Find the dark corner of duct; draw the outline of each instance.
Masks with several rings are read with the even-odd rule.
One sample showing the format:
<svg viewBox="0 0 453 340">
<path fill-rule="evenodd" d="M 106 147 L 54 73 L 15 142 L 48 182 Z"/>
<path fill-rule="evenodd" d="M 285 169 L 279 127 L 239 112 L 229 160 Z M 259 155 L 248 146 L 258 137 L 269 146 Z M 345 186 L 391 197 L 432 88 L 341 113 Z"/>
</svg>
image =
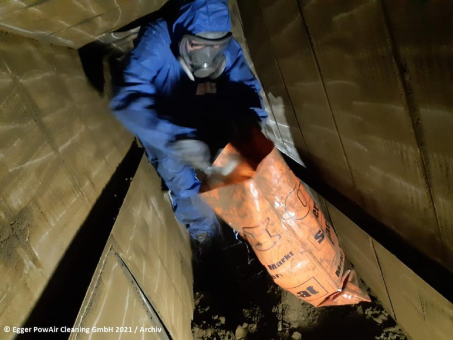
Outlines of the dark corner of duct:
<svg viewBox="0 0 453 340">
<path fill-rule="evenodd" d="M 126 155 L 119 165 L 90 211 L 86 219 L 70 244 L 40 297 L 22 327 L 30 328 L 39 327 L 74 327 L 77 316 L 105 246 L 113 228 L 116 219 L 131 184 L 131 180 L 135 175 L 144 152 L 142 148 L 134 141 Z M 53 333 L 34 333 L 20 334 L 15 339 L 68 339 L 70 333 L 57 332 Z"/>
<path fill-rule="evenodd" d="M 286 162 L 296 176 L 322 196 L 325 199 L 339 210 L 365 232 L 378 242 L 385 248 L 448 300 L 453 303 L 453 273 L 446 268 L 417 249 L 412 245 L 387 226 L 373 217 L 360 206 L 328 185 L 322 180 L 311 170 L 302 166 L 288 156 L 283 155 Z"/>
<path fill-rule="evenodd" d="M 105 54 L 105 48 L 103 44 L 96 41 L 84 46 L 78 49 L 79 57 L 85 74 L 89 82 L 94 89 L 102 95 L 104 94 L 105 80 L 103 62 Z"/>
</svg>

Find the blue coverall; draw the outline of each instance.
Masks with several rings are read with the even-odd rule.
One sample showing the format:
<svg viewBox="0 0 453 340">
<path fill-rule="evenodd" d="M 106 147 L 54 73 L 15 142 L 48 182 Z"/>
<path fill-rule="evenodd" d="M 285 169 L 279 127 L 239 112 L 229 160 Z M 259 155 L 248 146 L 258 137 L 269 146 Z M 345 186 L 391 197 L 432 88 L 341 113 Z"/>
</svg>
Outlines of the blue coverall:
<svg viewBox="0 0 453 340">
<path fill-rule="evenodd" d="M 230 17 L 226 0 L 198 0 L 192 1 L 170 0 L 178 4 L 174 12 L 150 23 L 141 29 L 139 42 L 129 56 L 124 73 L 124 82 L 110 103 L 116 117 L 132 132 L 138 137 L 146 149 L 149 159 L 165 182 L 170 191 L 175 215 L 179 221 L 187 226 L 191 234 L 196 236 L 198 232 L 207 232 L 213 237 L 218 231 L 218 222 L 212 210 L 198 196 L 200 184 L 193 169 L 184 164 L 172 154 L 171 144 L 177 140 L 190 138 L 202 140 L 211 146 L 221 139 L 228 124 L 240 123 L 243 117 L 253 115 L 258 120 L 264 123 L 267 117 L 260 95 L 260 84 L 251 71 L 236 40 L 231 39 L 225 51 L 226 67 L 221 76 L 215 80 L 203 79 L 190 80 L 177 59 L 179 53 L 178 44 L 184 34 L 196 34 L 202 32 L 229 32 L 231 28 Z M 219 148 L 228 141 L 223 140 L 217 147 Z"/>
</svg>

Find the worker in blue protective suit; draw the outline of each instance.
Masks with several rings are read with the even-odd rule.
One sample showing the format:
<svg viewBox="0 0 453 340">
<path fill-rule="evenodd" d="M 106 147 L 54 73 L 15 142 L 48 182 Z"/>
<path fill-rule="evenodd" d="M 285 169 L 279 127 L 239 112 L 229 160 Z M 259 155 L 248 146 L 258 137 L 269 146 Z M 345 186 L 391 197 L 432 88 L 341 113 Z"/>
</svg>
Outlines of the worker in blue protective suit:
<svg viewBox="0 0 453 340">
<path fill-rule="evenodd" d="M 216 153 L 236 136 L 247 132 L 240 129 L 252 120 L 263 125 L 267 117 L 260 95 L 260 85 L 248 66 L 240 46 L 230 33 L 231 23 L 226 0 L 174 0 L 165 15 L 141 28 L 137 46 L 130 54 L 125 67 L 123 83 L 111 102 L 111 106 L 117 118 L 140 139 L 146 150 L 149 159 L 170 190 L 174 212 L 179 221 L 187 226 L 192 237 L 201 241 L 215 237 L 219 230 L 219 225 L 213 212 L 198 196 L 200 182 L 196 177 L 194 169 L 204 170 L 211 165 Z"/>
</svg>

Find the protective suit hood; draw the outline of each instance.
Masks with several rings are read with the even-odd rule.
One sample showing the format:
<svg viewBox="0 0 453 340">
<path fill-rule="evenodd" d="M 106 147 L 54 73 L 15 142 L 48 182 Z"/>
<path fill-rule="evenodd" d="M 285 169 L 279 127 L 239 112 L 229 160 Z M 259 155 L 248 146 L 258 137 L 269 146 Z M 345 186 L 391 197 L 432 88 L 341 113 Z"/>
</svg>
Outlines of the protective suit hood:
<svg viewBox="0 0 453 340">
<path fill-rule="evenodd" d="M 195 78 L 206 78 L 217 79 L 222 73 L 226 66 L 226 58 L 223 52 L 227 45 L 231 37 L 231 23 L 227 0 L 179 0 L 180 2 L 170 29 L 172 37 L 172 49 L 183 69 L 191 80 L 195 81 Z M 207 36 L 221 32 L 225 35 L 225 39 L 216 39 L 212 40 Z"/>
<path fill-rule="evenodd" d="M 195 35 L 202 32 L 227 32 L 231 31 L 231 21 L 228 7 L 227 0 L 181 0 L 181 5 L 178 10 L 171 28 L 172 40 L 179 42 L 185 34 L 190 34 Z"/>
</svg>

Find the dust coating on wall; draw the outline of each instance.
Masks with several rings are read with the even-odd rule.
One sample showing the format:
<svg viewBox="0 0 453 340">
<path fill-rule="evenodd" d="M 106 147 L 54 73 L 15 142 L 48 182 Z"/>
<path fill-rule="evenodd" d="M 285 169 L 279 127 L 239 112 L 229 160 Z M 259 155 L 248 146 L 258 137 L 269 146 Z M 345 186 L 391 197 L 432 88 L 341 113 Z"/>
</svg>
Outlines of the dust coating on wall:
<svg viewBox="0 0 453 340">
<path fill-rule="evenodd" d="M 245 37 L 247 38 L 247 44 L 250 49 L 254 64 L 268 101 L 270 105 L 282 141 L 281 150 L 300 162 L 301 157 L 307 160 L 307 147 L 294 112 L 294 108 L 289 98 L 284 81 L 280 73 L 279 66 L 275 59 L 274 52 L 267 33 L 264 22 L 256 1 L 238 1 L 241 14 Z"/>
<path fill-rule="evenodd" d="M 453 271 L 453 203 L 451 167 L 453 158 L 451 130 L 453 122 L 451 92 L 453 83 L 450 66 L 452 55 L 446 50 L 453 45 L 453 38 L 448 34 L 453 5 L 448 2 L 409 2 L 401 6 L 389 1 L 327 1 L 254 0 L 239 2 L 245 34 L 255 65 L 272 107 L 283 108 L 274 98 L 282 99 L 285 121 L 276 119 L 284 140 L 285 128 L 291 136 L 302 136 L 303 140 L 295 144 L 303 161 L 327 183 L 361 206 L 369 213 L 428 256 Z"/>
<path fill-rule="evenodd" d="M 0 29 L 3 30 L 59 45 L 78 48 L 95 40 L 111 42 L 112 38 L 110 32 L 160 8 L 166 0 L 107 0 L 47 0 L 35 1 L 20 0 L 16 1 L 8 1 L 0 3 Z"/>
<path fill-rule="evenodd" d="M 331 221 L 340 238 L 340 242 L 347 258 L 353 263 L 354 267 L 388 312 L 398 323 L 401 328 L 414 340 L 423 340 L 427 339 L 446 340 L 453 338 L 453 304 L 446 299 L 404 264 L 341 212 L 313 191 L 317 197 L 322 211 L 331 217 Z M 384 335 L 378 339 L 393 339 L 392 335 Z"/>
<path fill-rule="evenodd" d="M 266 135 L 273 140 L 278 147 L 291 153 L 293 157 L 299 161 L 301 161 L 296 152 L 294 152 L 294 144 L 289 145 L 283 141 L 279 126 L 277 123 L 273 110 L 266 95 L 262 88 L 261 94 L 265 108 L 269 116 L 266 123 L 265 130 Z M 232 24 L 232 32 L 234 37 L 242 47 L 246 60 L 256 77 L 257 73 L 251 57 L 247 41 L 244 35 L 243 26 L 238 5 L 237 0 L 229 0 L 229 7 Z"/>
<path fill-rule="evenodd" d="M 193 283 L 189 235 L 184 226 L 178 223 L 173 213 L 169 194 L 161 192 L 161 181 L 151 164 L 143 157 L 114 226 L 112 232 L 77 319 L 75 327 L 89 328 L 96 327 L 142 327 L 149 328 L 155 322 L 149 310 L 154 308 L 173 339 L 184 340 L 192 339 L 191 324 L 194 306 L 193 297 Z M 143 337 L 147 339 L 168 339 L 164 332 L 149 334 L 140 333 L 136 334 L 85 334 L 81 332 L 72 335 L 71 339 L 134 339 Z M 137 296 L 137 288 L 143 296 Z"/>
<path fill-rule="evenodd" d="M 18 326 L 22 324 L 43 290 L 68 245 L 83 222 L 109 179 L 131 145 L 132 137 L 111 115 L 107 106 L 107 99 L 100 96 L 89 84 L 84 74 L 76 51 L 44 44 L 8 33 L 0 32 L 0 242 L 0 316 L 1 324 Z"/>
</svg>

